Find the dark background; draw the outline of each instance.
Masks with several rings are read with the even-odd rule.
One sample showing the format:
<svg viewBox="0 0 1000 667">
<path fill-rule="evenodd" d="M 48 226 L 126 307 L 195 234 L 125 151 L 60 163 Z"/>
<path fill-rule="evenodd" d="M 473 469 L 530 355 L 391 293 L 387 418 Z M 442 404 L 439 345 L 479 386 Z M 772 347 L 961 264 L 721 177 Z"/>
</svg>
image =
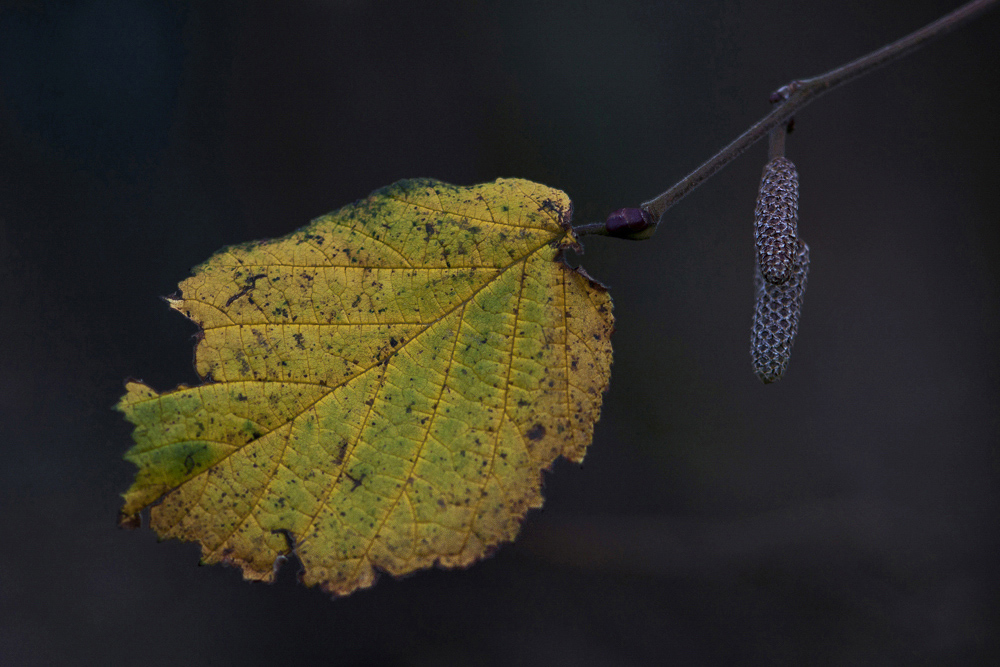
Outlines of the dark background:
<svg viewBox="0 0 1000 667">
<path fill-rule="evenodd" d="M 998 589 L 998 251 L 1000 212 L 1000 11 L 820 100 L 800 113 L 787 152 L 801 173 L 801 230 L 813 257 L 804 315 L 789 372 L 777 385 L 763 387 L 749 369 L 749 323 L 752 305 L 752 212 L 766 147 L 757 146 L 669 212 L 654 240 L 640 243 L 590 237 L 581 264 L 612 287 L 617 323 L 612 385 L 584 467 L 559 462 L 546 478 L 547 509 L 529 515 L 519 540 L 467 571 L 427 571 L 334 601 L 295 582 L 295 564 L 286 565 L 274 586 L 246 584 L 235 569 L 196 567 L 199 547 L 115 528 L 120 493 L 131 483 L 130 428 L 112 409 L 130 375 L 162 389 L 197 381 L 191 362 L 194 326 L 158 300 L 223 245 L 282 234 L 400 178 L 428 176 L 463 185 L 516 175 L 563 189 L 574 199 L 579 224 L 652 198 L 768 111 L 768 93 L 794 78 L 818 74 L 917 28 L 955 7 L 957 2 L 762 1 L 425 3 L 377 1 L 212 2 L 23 0 L 0 8 L 0 663 L 6 665 L 342 664 L 346 665 L 985 664 L 1000 657 Z"/>
</svg>

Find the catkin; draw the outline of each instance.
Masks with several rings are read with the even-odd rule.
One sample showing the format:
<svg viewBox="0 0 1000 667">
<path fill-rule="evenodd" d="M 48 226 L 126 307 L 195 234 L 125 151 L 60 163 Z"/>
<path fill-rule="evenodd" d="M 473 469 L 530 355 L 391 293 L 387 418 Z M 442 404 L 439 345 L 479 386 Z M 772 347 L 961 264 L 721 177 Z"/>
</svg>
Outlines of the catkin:
<svg viewBox="0 0 1000 667">
<path fill-rule="evenodd" d="M 782 284 L 791 277 L 798 241 L 798 175 L 794 164 L 784 157 L 778 157 L 767 163 L 763 172 L 755 212 L 755 242 L 760 273 L 767 283 Z"/>
<path fill-rule="evenodd" d="M 784 283 L 776 284 L 766 281 L 759 265 L 755 274 L 756 300 L 752 326 L 751 353 L 754 370 L 759 379 L 766 384 L 774 382 L 781 378 L 787 368 L 793 343 L 796 335 L 806 286 L 809 263 L 809 248 L 802 240 L 796 240 L 796 252 L 790 265 L 789 277 Z"/>
</svg>

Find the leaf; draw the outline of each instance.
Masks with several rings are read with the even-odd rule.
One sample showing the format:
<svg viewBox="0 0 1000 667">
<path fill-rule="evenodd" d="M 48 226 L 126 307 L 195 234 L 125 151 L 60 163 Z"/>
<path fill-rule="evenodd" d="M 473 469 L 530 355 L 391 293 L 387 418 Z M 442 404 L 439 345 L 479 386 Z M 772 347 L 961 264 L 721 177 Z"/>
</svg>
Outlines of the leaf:
<svg viewBox="0 0 1000 667">
<path fill-rule="evenodd" d="M 463 188 L 428 180 L 400 181 L 280 239 L 229 247 L 196 268 L 168 303 L 204 328 L 196 347 L 196 367 L 205 384 L 161 393 L 131 380 L 118 407 L 134 425 L 135 445 L 124 456 L 139 467 L 134 485 L 124 494 L 121 525 L 138 526 L 140 510 L 152 504 L 151 525 L 161 537 L 201 542 L 204 563 L 237 564 L 247 579 L 272 581 L 280 558 L 294 551 L 303 566 L 302 581 L 338 595 L 372 585 L 380 570 L 397 576 L 434 565 L 465 567 L 515 536 L 528 509 L 542 506 L 541 473 L 559 456 L 582 461 L 610 377 L 611 300 L 604 288 L 560 259 L 565 248 L 578 247 L 569 224 L 571 205 L 565 193 L 526 181 L 505 179 Z"/>
</svg>

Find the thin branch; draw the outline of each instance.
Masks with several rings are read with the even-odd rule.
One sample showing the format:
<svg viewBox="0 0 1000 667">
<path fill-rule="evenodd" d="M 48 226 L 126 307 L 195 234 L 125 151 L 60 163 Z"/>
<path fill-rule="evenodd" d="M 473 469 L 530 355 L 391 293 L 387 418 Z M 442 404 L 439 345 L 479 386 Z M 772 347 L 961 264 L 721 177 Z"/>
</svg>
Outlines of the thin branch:
<svg viewBox="0 0 1000 667">
<path fill-rule="evenodd" d="M 731 143 L 693 172 L 659 196 L 642 204 L 642 208 L 649 213 L 654 221 L 658 221 L 665 211 L 774 129 L 786 123 L 807 104 L 832 89 L 912 52 L 929 42 L 955 29 L 993 7 L 998 0 L 973 0 L 941 18 L 899 40 L 822 75 L 807 79 L 793 81 L 771 95 L 775 108 Z M 601 233 L 602 222 L 578 227 L 578 233 Z"/>
</svg>

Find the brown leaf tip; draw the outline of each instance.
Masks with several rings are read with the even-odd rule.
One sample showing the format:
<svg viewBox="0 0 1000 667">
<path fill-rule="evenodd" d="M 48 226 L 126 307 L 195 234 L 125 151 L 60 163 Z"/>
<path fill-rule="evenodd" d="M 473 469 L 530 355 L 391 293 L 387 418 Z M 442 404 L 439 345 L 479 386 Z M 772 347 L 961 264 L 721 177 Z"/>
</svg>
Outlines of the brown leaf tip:
<svg viewBox="0 0 1000 667">
<path fill-rule="evenodd" d="M 605 292 L 609 290 L 608 286 L 591 276 L 582 266 L 571 269 L 587 280 L 592 287 L 599 289 Z"/>
</svg>

